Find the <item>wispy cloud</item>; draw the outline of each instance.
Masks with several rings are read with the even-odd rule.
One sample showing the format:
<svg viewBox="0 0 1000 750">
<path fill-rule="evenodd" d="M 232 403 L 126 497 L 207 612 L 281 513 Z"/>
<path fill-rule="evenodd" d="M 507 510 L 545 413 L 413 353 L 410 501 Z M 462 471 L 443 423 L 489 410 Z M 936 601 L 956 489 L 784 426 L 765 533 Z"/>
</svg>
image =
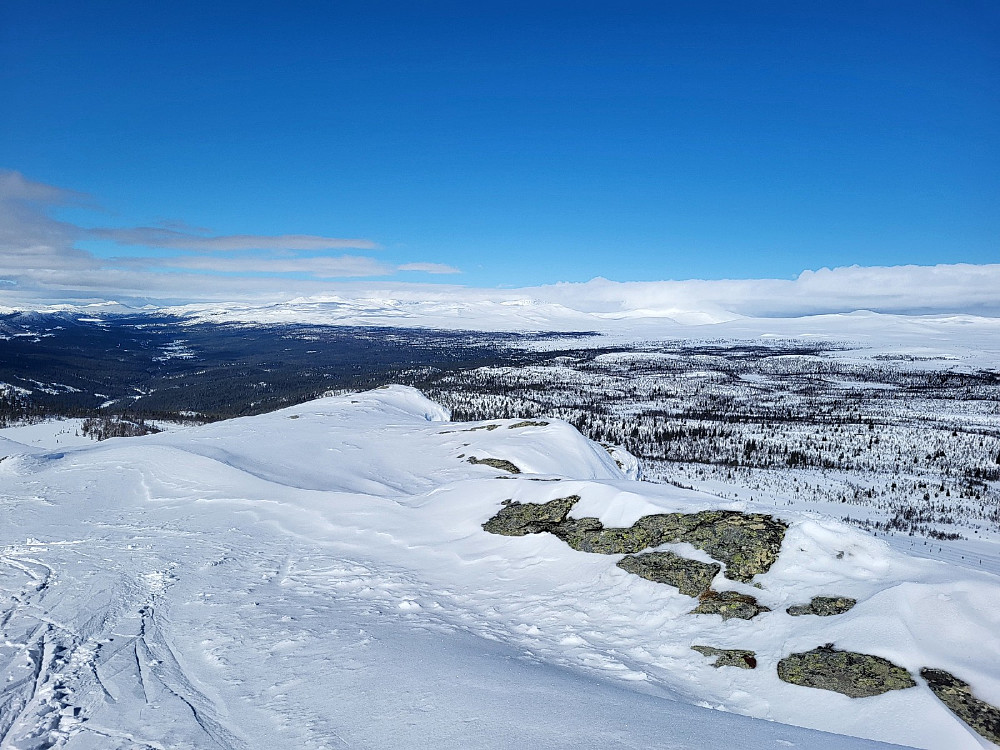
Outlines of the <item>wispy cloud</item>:
<svg viewBox="0 0 1000 750">
<path fill-rule="evenodd" d="M 86 202 L 86 195 L 29 180 L 18 172 L 0 170 L 0 273 L 28 272 L 34 269 L 67 270 L 98 267 L 98 263 L 90 254 L 75 248 L 73 243 L 83 234 L 79 228 L 71 224 L 55 220 L 47 214 L 53 206 Z"/>
<path fill-rule="evenodd" d="M 461 270 L 449 265 L 437 263 L 405 263 L 396 267 L 398 271 L 408 271 L 421 272 L 433 274 L 460 274 Z"/>
<path fill-rule="evenodd" d="M 260 273 L 283 274 L 302 274 L 317 278 L 333 278 L 383 276 L 392 274 L 396 269 L 392 266 L 367 257 L 346 255 L 335 257 L 305 257 L 277 258 L 253 256 L 187 256 L 156 260 L 155 265 L 165 268 L 192 270 L 234 274 Z"/>
<path fill-rule="evenodd" d="M 314 292 L 332 280 L 365 277 L 387 277 L 404 270 L 436 274 L 458 272 L 443 264 L 416 262 L 396 265 L 360 254 L 331 254 L 341 250 L 369 251 L 380 249 L 376 241 L 303 234 L 259 235 L 246 234 L 220 235 L 176 221 L 164 222 L 157 226 L 87 228 L 53 218 L 53 210 L 66 205 L 93 205 L 93 200 L 84 194 L 34 181 L 15 171 L 0 170 L 0 280 L 3 296 L 9 299 L 49 299 L 91 295 L 204 299 L 252 295 Z M 116 258 L 102 257 L 77 246 L 84 240 L 105 240 L 123 246 L 151 248 L 159 253 Z"/>
<path fill-rule="evenodd" d="M 0 203 L 17 202 L 25 202 L 45 205 L 75 203 L 89 203 L 90 199 L 86 194 L 30 180 L 18 171 L 0 169 Z"/>
<path fill-rule="evenodd" d="M 50 212 L 60 205 L 89 203 L 85 195 L 30 180 L 16 172 L 0 171 L 0 304 L 39 304 L 100 298 L 141 299 L 155 302 L 240 301 L 249 303 L 335 295 L 346 300 L 391 300 L 420 309 L 478 310 L 485 316 L 519 310 L 523 320 L 536 313 L 540 324 L 559 316 L 573 325 L 586 325 L 587 320 L 671 319 L 692 322 L 750 317 L 785 317 L 866 310 L 888 313 L 970 313 L 1000 317 L 1000 264 L 831 268 L 803 271 L 797 278 L 616 282 L 603 279 L 519 289 L 476 289 L 444 284 L 407 284 L 390 281 L 395 273 L 456 274 L 458 270 L 444 264 L 416 261 L 396 265 L 360 253 L 331 254 L 345 247 L 364 251 L 370 241 L 299 235 L 268 236 L 240 235 L 217 236 L 180 224 L 145 227 L 91 230 L 54 219 Z M 156 248 L 162 252 L 124 258 L 103 258 L 79 248 L 76 244 L 99 235 L 118 243 Z"/>
<path fill-rule="evenodd" d="M 96 228 L 87 230 L 87 236 L 96 239 L 109 240 L 121 245 L 151 247 L 203 252 L 223 252 L 253 250 L 281 250 L 310 251 L 334 249 L 358 249 L 371 250 L 378 249 L 379 245 L 371 240 L 338 238 L 297 234 L 273 235 L 211 235 L 179 230 L 171 227 L 135 227 L 131 228 Z"/>
</svg>

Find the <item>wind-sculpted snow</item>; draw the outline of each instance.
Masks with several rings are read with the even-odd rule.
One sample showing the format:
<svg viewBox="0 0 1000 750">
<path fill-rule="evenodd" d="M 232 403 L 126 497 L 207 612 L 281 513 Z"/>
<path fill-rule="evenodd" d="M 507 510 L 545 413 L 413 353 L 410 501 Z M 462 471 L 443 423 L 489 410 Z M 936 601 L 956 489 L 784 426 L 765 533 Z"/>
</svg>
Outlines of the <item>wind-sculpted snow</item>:
<svg viewBox="0 0 1000 750">
<path fill-rule="evenodd" d="M 517 537 L 492 535 L 481 527 L 509 501 L 526 505 L 580 498 L 554 509 L 556 517 L 595 518 L 606 528 L 629 528 L 644 516 L 715 511 L 759 513 L 761 509 L 688 490 L 627 480 L 613 455 L 560 420 L 449 423 L 446 412 L 411 389 L 395 388 L 322 399 L 271 414 L 84 446 L 26 446 L 8 430 L 0 468 L 0 744 L 2 750 L 156 748 L 726 748 L 874 748 L 881 741 L 952 750 L 985 745 L 919 678 L 921 668 L 943 669 L 989 705 L 1000 703 L 1000 582 L 995 575 L 905 556 L 861 532 L 817 516 L 781 512 L 786 528 L 777 559 L 750 584 L 716 575 L 713 590 L 754 596 L 767 608 L 751 620 L 689 614 L 697 602 L 674 587 L 622 570 L 619 555 L 578 551 L 543 529 Z M 826 645 L 886 659 L 915 676 L 918 687 L 860 699 L 780 681 L 778 661 Z M 791 617 L 785 610 L 821 596 L 850 597 L 858 604 L 835 617 Z M 672 541 L 647 552 L 665 552 L 715 568 L 708 550 Z M 519 475 L 467 460 L 471 456 L 511 462 Z"/>
</svg>

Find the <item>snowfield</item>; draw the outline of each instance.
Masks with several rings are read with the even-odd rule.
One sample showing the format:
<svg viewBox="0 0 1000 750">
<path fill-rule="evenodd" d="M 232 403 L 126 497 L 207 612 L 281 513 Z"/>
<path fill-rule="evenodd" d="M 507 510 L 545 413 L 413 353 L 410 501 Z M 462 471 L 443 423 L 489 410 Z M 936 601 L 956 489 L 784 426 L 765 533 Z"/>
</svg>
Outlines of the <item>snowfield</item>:
<svg viewBox="0 0 1000 750">
<path fill-rule="evenodd" d="M 917 675 L 923 666 L 946 670 L 969 683 L 979 698 L 1000 706 L 1000 574 L 907 555 L 877 538 L 817 514 L 752 505 L 690 490 L 635 481 L 636 462 L 588 440 L 560 420 L 451 423 L 445 410 L 410 388 L 395 387 L 325 398 L 261 416 L 94 444 L 42 444 L 37 425 L 19 441 L 17 429 L 5 430 L 0 441 L 0 693 L 0 750 L 151 748 L 785 748 L 874 748 L 886 743 L 945 750 L 992 747 L 952 714 Z M 539 503 L 579 494 L 572 517 L 596 516 L 607 526 L 626 526 L 647 514 L 720 508 L 774 513 L 790 524 L 777 563 L 750 586 L 717 576 L 713 588 L 751 593 L 772 610 L 748 620 L 689 614 L 696 600 L 615 567 L 620 556 L 577 552 L 549 533 L 499 537 L 481 528 L 509 500 Z M 827 644 L 889 659 L 914 675 L 918 686 L 863 699 L 782 682 L 775 671 L 780 658 Z M 855 597 L 857 606 L 835 617 L 789 616 L 784 609 L 819 595 Z M 714 668 L 693 644 L 755 650 L 756 669 Z M 688 544 L 666 546 L 692 560 L 711 559 Z M 508 461 L 521 471 L 516 474 L 471 459 Z"/>
</svg>

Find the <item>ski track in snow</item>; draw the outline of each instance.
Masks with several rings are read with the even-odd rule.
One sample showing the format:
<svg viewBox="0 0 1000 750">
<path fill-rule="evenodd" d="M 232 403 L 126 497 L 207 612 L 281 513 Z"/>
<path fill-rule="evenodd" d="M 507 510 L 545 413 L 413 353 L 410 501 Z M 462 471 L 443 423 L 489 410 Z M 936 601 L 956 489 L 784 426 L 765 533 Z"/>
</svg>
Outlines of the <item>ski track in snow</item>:
<svg viewBox="0 0 1000 750">
<path fill-rule="evenodd" d="M 113 561 L 121 547 L 108 542 L 82 542 L 71 546 L 34 544 L 6 548 L 0 556 L 0 565 L 23 574 L 20 588 L 5 591 L 11 602 L 0 622 L 4 687 L 0 748 L 45 748 L 61 746 L 80 733 L 104 738 L 96 744 L 106 747 L 111 740 L 129 747 L 159 748 L 177 746 L 101 724 L 99 715 L 86 722 L 81 720 L 99 704 L 125 710 L 162 703 L 178 703 L 186 707 L 202 734 L 195 747 L 246 748 L 236 733 L 214 716 L 215 708 L 186 675 L 162 629 L 158 605 L 174 578 L 168 565 L 127 569 Z M 75 567 L 88 571 L 81 577 L 67 573 Z M 46 564 L 37 558 L 53 555 L 56 564 Z"/>
<path fill-rule="evenodd" d="M 860 701 L 779 683 L 773 672 L 786 643 L 807 649 L 831 639 L 892 648 L 893 641 L 923 643 L 927 628 L 862 637 L 858 632 L 886 622 L 882 611 L 926 599 L 959 575 L 945 565 L 895 557 L 850 528 L 803 521 L 798 534 L 761 591 L 720 578 L 716 586 L 753 592 L 776 611 L 749 622 L 686 616 L 694 601 L 615 568 L 616 557 L 576 553 L 547 533 L 518 538 L 490 536 L 478 528 L 507 496 L 537 502 L 579 493 L 608 524 L 632 522 L 605 515 L 687 508 L 702 495 L 625 481 L 606 452 L 558 422 L 546 428 L 478 430 L 440 423 L 445 414 L 406 388 L 325 400 L 261 417 L 56 453 L 12 456 L 0 465 L 5 522 L 0 533 L 0 750 L 138 748 L 521 747 L 532 737 L 541 747 L 875 747 L 878 743 L 747 719 L 735 713 L 929 747 L 986 747 L 922 688 Z M 983 698 L 998 702 L 996 617 L 971 621 L 964 636 L 983 650 L 986 667 L 937 647 L 944 668 L 972 670 Z M 833 582 L 859 598 L 859 607 L 835 623 L 783 616 L 783 608 Z M 688 647 L 694 642 L 729 647 L 759 644 L 757 671 L 713 670 Z M 527 473 L 515 479 L 465 461 L 471 454 L 509 459 Z M 1000 592 L 994 576 L 971 573 L 965 594 Z M 837 566 L 846 540 L 852 567 Z M 559 705 L 568 689 L 576 704 Z"/>
</svg>

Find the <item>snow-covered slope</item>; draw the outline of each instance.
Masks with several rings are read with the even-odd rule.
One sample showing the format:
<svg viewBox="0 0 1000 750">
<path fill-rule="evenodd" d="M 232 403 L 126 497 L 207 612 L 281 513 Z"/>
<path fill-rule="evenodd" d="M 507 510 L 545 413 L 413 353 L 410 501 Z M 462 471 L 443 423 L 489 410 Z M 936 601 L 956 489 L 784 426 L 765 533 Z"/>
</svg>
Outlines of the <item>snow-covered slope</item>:
<svg viewBox="0 0 1000 750">
<path fill-rule="evenodd" d="M 877 540 L 820 517 L 783 513 L 790 525 L 777 563 L 751 586 L 717 576 L 714 587 L 752 593 L 771 609 L 750 621 L 689 614 L 694 599 L 616 568 L 617 557 L 576 551 L 549 533 L 512 537 L 489 534 L 481 526 L 509 499 L 535 504 L 578 494 L 573 517 L 596 516 L 608 526 L 625 526 L 650 513 L 745 507 L 691 491 L 628 480 L 611 454 L 559 421 L 451 423 L 442 409 L 411 389 L 396 387 L 322 399 L 270 414 L 155 435 L 54 450 L 19 444 L 11 431 L 0 447 L 0 716 L 0 749 L 18 748 L 524 748 L 855 748 L 879 746 L 874 740 L 950 750 L 987 746 L 922 685 L 865 699 L 787 684 L 775 674 L 779 658 L 828 643 L 887 658 L 915 674 L 923 667 L 943 668 L 971 683 L 978 697 L 1000 705 L 1000 577 L 903 556 Z M 789 617 L 784 608 L 826 593 L 857 598 L 857 607 L 837 617 Z M 755 650 L 757 669 L 713 668 L 693 644 Z M 670 545 L 690 558 L 709 559 L 689 545 Z"/>
</svg>

